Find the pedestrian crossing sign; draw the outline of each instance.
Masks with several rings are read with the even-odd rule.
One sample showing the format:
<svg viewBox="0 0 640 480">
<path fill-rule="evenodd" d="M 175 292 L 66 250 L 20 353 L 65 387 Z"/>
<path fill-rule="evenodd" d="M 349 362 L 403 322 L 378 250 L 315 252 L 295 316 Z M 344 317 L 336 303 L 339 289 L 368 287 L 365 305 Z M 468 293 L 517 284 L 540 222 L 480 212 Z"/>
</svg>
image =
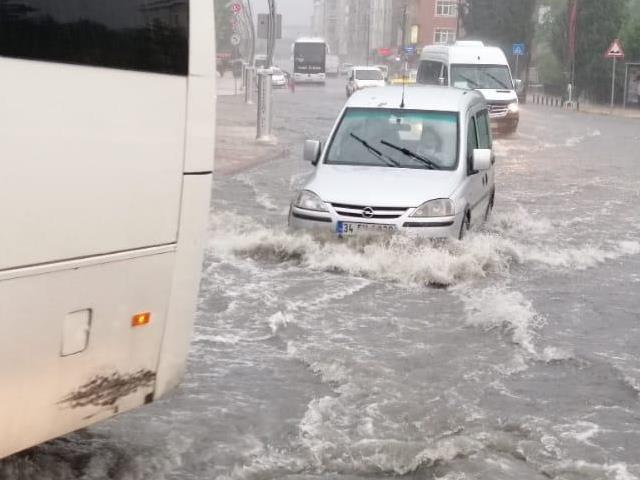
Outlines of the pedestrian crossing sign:
<svg viewBox="0 0 640 480">
<path fill-rule="evenodd" d="M 525 45 L 521 43 L 517 43 L 519 44 L 513 44 L 512 49 L 513 55 L 516 56 L 524 56 L 525 54 Z"/>
</svg>

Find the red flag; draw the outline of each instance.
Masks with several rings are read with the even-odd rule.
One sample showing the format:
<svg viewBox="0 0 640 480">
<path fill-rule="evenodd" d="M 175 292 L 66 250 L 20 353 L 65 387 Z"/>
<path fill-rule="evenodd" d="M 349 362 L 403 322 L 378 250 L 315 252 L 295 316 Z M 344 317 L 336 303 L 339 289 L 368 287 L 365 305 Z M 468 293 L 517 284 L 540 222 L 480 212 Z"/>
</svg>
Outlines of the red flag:
<svg viewBox="0 0 640 480">
<path fill-rule="evenodd" d="M 569 4 L 568 17 L 568 47 L 567 52 L 568 60 L 572 62 L 575 60 L 576 48 L 576 38 L 578 18 L 578 0 L 570 0 Z"/>
</svg>

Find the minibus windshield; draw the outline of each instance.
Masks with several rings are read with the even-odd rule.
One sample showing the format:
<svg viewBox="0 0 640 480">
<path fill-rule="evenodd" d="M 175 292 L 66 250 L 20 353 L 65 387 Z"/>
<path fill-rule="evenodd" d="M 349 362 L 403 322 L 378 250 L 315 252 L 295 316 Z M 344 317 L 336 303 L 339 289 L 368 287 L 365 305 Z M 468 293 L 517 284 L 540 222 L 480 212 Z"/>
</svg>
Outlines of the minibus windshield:
<svg viewBox="0 0 640 480">
<path fill-rule="evenodd" d="M 451 85 L 458 88 L 477 89 L 491 89 L 514 90 L 513 84 L 508 66 L 498 65 L 451 65 L 451 72 L 452 80 Z"/>
</svg>

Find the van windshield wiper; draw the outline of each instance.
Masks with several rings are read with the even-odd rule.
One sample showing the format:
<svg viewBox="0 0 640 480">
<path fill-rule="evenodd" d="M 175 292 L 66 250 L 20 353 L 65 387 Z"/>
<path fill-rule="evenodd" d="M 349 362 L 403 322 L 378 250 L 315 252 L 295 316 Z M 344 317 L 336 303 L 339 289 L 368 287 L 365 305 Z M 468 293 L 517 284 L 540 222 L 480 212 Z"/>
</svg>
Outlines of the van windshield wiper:
<svg viewBox="0 0 640 480">
<path fill-rule="evenodd" d="M 466 76 L 458 74 L 457 77 L 465 81 L 472 86 L 476 86 L 472 88 L 476 88 L 480 86 L 479 83 Z"/>
<path fill-rule="evenodd" d="M 353 133 L 350 133 L 350 136 L 360 143 L 362 145 L 371 153 L 383 162 L 388 166 L 398 167 L 401 165 L 394 160 L 386 156 L 381 152 L 371 145 L 365 140 L 361 138 Z"/>
<path fill-rule="evenodd" d="M 384 140 L 381 140 L 381 144 L 382 144 L 398 151 L 409 157 L 414 159 L 422 163 L 430 169 L 433 170 L 441 170 L 441 168 L 435 161 L 424 156 L 418 154 L 406 148 L 400 147 L 393 144 Z"/>
<path fill-rule="evenodd" d="M 484 72 L 486 76 L 487 76 L 493 80 L 504 89 L 509 89 L 509 86 L 504 83 L 498 78 L 490 73 L 486 72 Z"/>
</svg>

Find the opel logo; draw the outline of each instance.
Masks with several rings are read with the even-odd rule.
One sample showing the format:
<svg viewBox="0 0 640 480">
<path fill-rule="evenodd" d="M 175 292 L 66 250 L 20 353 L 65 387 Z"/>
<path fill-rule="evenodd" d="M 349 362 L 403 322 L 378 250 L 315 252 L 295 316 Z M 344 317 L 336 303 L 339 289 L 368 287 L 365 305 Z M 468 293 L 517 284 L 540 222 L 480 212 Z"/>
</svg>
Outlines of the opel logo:
<svg viewBox="0 0 640 480">
<path fill-rule="evenodd" d="M 362 216 L 365 218 L 371 219 L 372 218 L 375 216 L 374 210 L 370 207 L 367 207 L 363 209 Z"/>
</svg>

